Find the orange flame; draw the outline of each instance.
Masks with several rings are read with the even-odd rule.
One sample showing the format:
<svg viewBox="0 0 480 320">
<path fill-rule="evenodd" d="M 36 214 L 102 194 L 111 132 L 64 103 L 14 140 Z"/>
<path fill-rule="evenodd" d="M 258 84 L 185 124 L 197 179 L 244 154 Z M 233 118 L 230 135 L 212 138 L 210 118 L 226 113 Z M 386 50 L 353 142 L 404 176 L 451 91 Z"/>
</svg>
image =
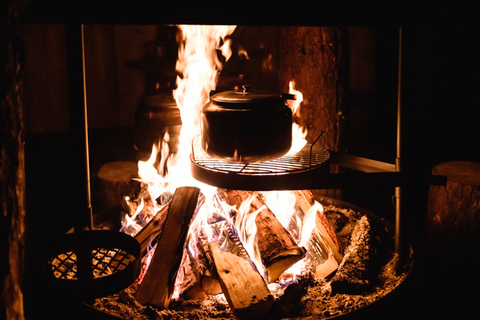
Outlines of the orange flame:
<svg viewBox="0 0 480 320">
<path fill-rule="evenodd" d="M 299 152 L 307 143 L 306 138 L 307 132 L 306 128 L 300 126 L 294 122 L 292 124 L 292 145 L 287 155 L 293 155 Z M 300 110 L 300 105 L 303 101 L 303 94 L 299 91 L 295 89 L 295 84 L 294 80 L 289 82 L 289 93 L 296 95 L 296 100 L 294 100 L 292 107 L 291 105 L 292 110 L 292 114 L 295 116 Z"/>
<path fill-rule="evenodd" d="M 193 139 L 201 133 L 200 119 L 201 111 L 208 100 L 210 91 L 214 90 L 223 65 L 231 56 L 230 41 L 227 37 L 235 30 L 235 26 L 212 26 L 180 25 L 179 30 L 179 49 L 176 69 L 179 73 L 177 80 L 177 88 L 173 94 L 181 113 L 182 123 L 177 154 L 169 155 L 168 143 L 169 137 L 167 133 L 160 143 L 152 147 L 152 153 L 149 159 L 138 163 L 140 181 L 148 185 L 148 190 L 153 207 L 152 211 L 156 214 L 161 207 L 155 200 L 162 194 L 168 192 L 173 193 L 178 186 L 191 185 L 201 188 L 203 197 L 190 226 L 187 248 L 191 256 L 195 258 L 199 236 L 206 237 L 208 241 L 222 241 L 218 237 L 218 232 L 212 226 L 212 222 L 223 225 L 233 225 L 246 251 L 261 274 L 265 271 L 255 242 L 256 226 L 255 219 L 261 208 L 255 212 L 248 212 L 252 198 L 244 202 L 238 211 L 215 197 L 216 188 L 201 183 L 192 178 L 190 171 L 190 153 Z M 288 191 L 263 192 L 267 205 L 275 214 L 284 227 L 290 231 L 300 246 L 304 246 L 309 242 L 315 223 L 315 213 L 321 208 L 317 205 L 304 215 L 297 214 L 295 207 L 295 193 Z M 295 154 L 306 145 L 306 129 L 294 123 L 292 127 L 293 141 L 289 154 Z M 295 84 L 292 80 L 289 84 L 290 93 L 295 94 L 296 100 L 291 107 L 294 115 L 299 115 L 303 94 L 295 88 Z M 134 224 L 135 220 L 148 205 L 142 198 L 141 204 L 131 207 L 132 212 L 126 219 L 128 224 Z M 293 274 L 302 274 L 305 270 L 305 263 L 303 259 L 287 271 Z M 245 52 L 245 58 L 249 55 Z"/>
<path fill-rule="evenodd" d="M 176 68 L 180 75 L 177 78 L 177 88 L 174 92 L 174 97 L 181 112 L 182 128 L 180 133 L 178 151 L 170 156 L 168 146 L 169 137 L 166 133 L 162 141 L 152 147 L 152 152 L 148 161 L 138 161 L 138 174 L 142 182 L 148 185 L 148 190 L 153 208 L 153 215 L 146 217 L 151 218 L 162 207 L 155 202 L 159 196 L 167 191 L 173 193 L 178 186 L 190 185 L 199 187 L 204 191 L 212 187 L 207 186 L 199 182 L 192 177 L 190 171 L 190 160 L 189 156 L 193 138 L 200 134 L 200 114 L 202 108 L 208 100 L 210 91 L 215 89 L 218 78 L 223 65 L 218 56 L 217 50 L 227 60 L 231 57 L 230 41 L 225 38 L 235 30 L 236 26 L 214 26 L 180 25 L 180 43 Z M 131 217 L 139 215 L 131 211 L 129 217 L 122 222 L 133 230 L 140 229 L 132 224 L 137 222 Z M 157 155 L 160 149 L 162 154 Z M 159 163 L 156 157 L 160 156 Z"/>
</svg>

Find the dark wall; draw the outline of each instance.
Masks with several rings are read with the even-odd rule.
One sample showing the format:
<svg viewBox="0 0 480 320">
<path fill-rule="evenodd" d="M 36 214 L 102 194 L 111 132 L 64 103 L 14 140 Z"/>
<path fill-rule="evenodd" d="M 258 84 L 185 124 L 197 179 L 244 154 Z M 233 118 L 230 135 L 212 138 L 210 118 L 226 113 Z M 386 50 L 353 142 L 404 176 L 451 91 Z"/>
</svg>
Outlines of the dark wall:
<svg viewBox="0 0 480 320">
<path fill-rule="evenodd" d="M 418 152 L 418 161 L 431 165 L 441 162 L 452 160 L 480 160 L 480 154 L 478 150 L 478 143 L 480 136 L 478 121 L 480 113 L 480 99 L 478 91 L 480 84 L 479 74 L 480 70 L 480 48 L 477 43 L 480 27 L 470 26 L 458 26 L 440 25 L 433 27 L 409 28 L 405 29 L 406 43 L 405 53 L 406 57 L 406 82 L 405 103 L 412 126 L 409 141 L 415 149 L 411 151 L 412 158 Z"/>
</svg>

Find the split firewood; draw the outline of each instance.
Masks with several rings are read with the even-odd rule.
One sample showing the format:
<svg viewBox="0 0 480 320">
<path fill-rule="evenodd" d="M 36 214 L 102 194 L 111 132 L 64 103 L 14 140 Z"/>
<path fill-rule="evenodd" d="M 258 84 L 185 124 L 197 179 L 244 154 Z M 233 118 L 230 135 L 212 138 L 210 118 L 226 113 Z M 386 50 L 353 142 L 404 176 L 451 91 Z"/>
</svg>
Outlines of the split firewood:
<svg viewBox="0 0 480 320">
<path fill-rule="evenodd" d="M 345 293 L 356 294 L 364 292 L 369 286 L 369 275 L 372 262 L 373 251 L 375 246 L 371 231 L 372 233 L 370 221 L 366 216 L 362 216 L 357 222 L 352 232 L 350 243 L 346 249 L 344 258 L 331 282 L 332 291 L 336 293 Z"/>
<path fill-rule="evenodd" d="M 99 170 L 96 176 L 93 177 L 92 182 L 92 194 L 93 200 L 97 208 L 113 208 L 119 206 L 122 202 L 123 198 L 139 191 L 140 187 L 140 183 L 133 179 L 137 177 L 138 168 L 137 163 L 130 161 L 115 161 L 104 164 Z"/>
<path fill-rule="evenodd" d="M 164 223 L 167 215 L 168 209 L 168 205 L 160 209 L 157 214 L 133 237 L 138 241 L 140 245 L 141 250 L 140 257 L 143 257 L 147 252 L 150 245 L 155 238 L 162 232 Z"/>
<path fill-rule="evenodd" d="M 315 228 L 312 232 L 312 236 L 307 246 L 307 258 L 309 264 L 312 268 L 316 278 L 326 278 L 337 270 L 339 264 L 334 255 L 331 249 L 324 239 L 321 233 L 320 233 Z"/>
<path fill-rule="evenodd" d="M 318 210 L 315 213 L 315 227 L 312 232 L 311 238 L 307 246 L 307 259 L 314 273 L 317 278 L 325 278 L 337 270 L 339 263 L 343 260 L 343 256 L 340 252 L 338 242 L 334 231 L 324 215 L 322 210 Z M 304 190 L 294 191 L 295 192 L 296 204 L 304 215 L 313 208 L 315 202 L 313 196 L 310 191 Z"/>
<path fill-rule="evenodd" d="M 213 258 L 208 241 L 202 232 L 199 237 L 199 247 L 200 247 L 197 261 L 199 266 L 200 265 L 202 266 L 198 268 L 200 274 L 201 280 L 201 286 L 206 293 L 210 295 L 216 295 L 222 293 L 222 289 L 216 272 Z M 215 226 L 213 225 L 210 227 L 215 228 Z"/>
<path fill-rule="evenodd" d="M 248 210 L 248 215 L 258 211 L 255 221 L 257 229 L 255 240 L 257 246 L 263 263 L 266 269 L 268 282 L 274 282 L 286 270 L 305 256 L 305 249 L 298 246 L 291 235 L 281 224 L 277 219 L 272 211 L 268 207 L 259 193 L 239 190 L 219 190 L 222 194 L 221 196 L 232 206 L 239 210 L 242 203 L 253 196 L 253 199 Z"/>
<path fill-rule="evenodd" d="M 226 298 L 233 313 L 238 317 L 244 319 L 250 319 L 259 318 L 268 313 L 272 306 L 274 300 L 263 278 L 247 259 L 221 249 L 218 243 L 210 243 L 209 245 L 220 283 Z"/>
<path fill-rule="evenodd" d="M 204 291 L 202 286 L 201 277 L 199 271 L 197 259 L 190 257 L 192 256 L 188 253 L 188 249 L 185 246 L 182 261 L 178 270 L 177 276 L 175 282 L 175 291 L 183 298 L 187 300 L 204 300 L 208 299 L 208 294 Z"/>
<path fill-rule="evenodd" d="M 206 296 L 211 295 L 216 295 L 222 293 L 222 289 L 219 282 L 218 277 L 214 269 L 214 265 L 212 255 L 210 251 L 208 238 L 206 232 L 210 235 L 210 240 L 221 241 L 218 239 L 226 239 L 225 236 L 232 233 L 227 231 L 234 227 L 226 224 L 225 215 L 231 212 L 224 212 L 217 198 L 215 198 L 218 205 L 209 209 L 208 225 L 203 226 L 190 234 L 189 242 L 189 249 L 185 252 L 189 255 L 189 259 L 184 259 L 180 268 L 188 268 L 193 271 L 194 275 L 189 275 L 177 281 L 181 294 L 184 299 L 202 299 Z M 232 245 L 228 250 L 232 252 L 238 251 L 243 245 L 238 241 L 239 246 Z M 188 262 L 189 266 L 183 266 L 184 262 Z M 223 242 L 228 245 L 228 240 Z M 200 197 L 199 203 L 203 200 Z M 243 253 L 247 253 L 243 248 Z"/>
<path fill-rule="evenodd" d="M 142 282 L 138 287 L 135 297 L 139 303 L 152 305 L 162 309 L 168 308 L 173 292 L 177 272 L 180 265 L 184 250 L 185 241 L 190 222 L 197 206 L 197 203 L 200 190 L 194 187 L 181 187 L 177 188 L 170 203 L 163 229 L 158 242 L 157 247 L 149 267 Z"/>
<path fill-rule="evenodd" d="M 318 210 L 316 214 L 316 230 L 321 233 L 324 240 L 331 249 L 334 255 L 337 262 L 340 263 L 343 259 L 340 246 L 336 236 L 334 228 L 331 225 L 322 211 Z M 309 190 L 299 190 L 295 192 L 296 202 L 304 213 L 307 213 L 314 204 L 315 200 L 312 194 Z"/>
<path fill-rule="evenodd" d="M 221 287 L 215 272 L 213 270 L 214 266 L 209 247 L 208 242 L 202 231 L 200 231 L 196 239 L 196 249 L 193 257 L 189 250 L 185 249 L 184 254 L 175 285 L 176 289 L 184 299 L 193 300 L 202 300 L 207 299 L 209 295 L 216 295 L 222 293 Z"/>
</svg>

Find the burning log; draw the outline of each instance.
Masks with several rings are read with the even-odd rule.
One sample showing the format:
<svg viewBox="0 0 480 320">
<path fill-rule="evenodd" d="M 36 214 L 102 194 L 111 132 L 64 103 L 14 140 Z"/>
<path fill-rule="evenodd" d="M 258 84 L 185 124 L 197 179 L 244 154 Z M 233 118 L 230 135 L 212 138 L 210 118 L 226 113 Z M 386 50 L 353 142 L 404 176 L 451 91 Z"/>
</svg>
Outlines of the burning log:
<svg viewBox="0 0 480 320">
<path fill-rule="evenodd" d="M 307 247 L 309 260 L 314 269 L 315 276 L 318 278 L 325 278 L 337 270 L 339 264 L 343 260 L 343 256 L 340 252 L 340 247 L 333 228 L 327 220 L 322 210 L 316 210 L 315 215 L 315 227 L 312 232 L 312 236 Z M 306 190 L 301 191 L 294 191 L 297 205 L 304 214 L 305 214 L 313 208 L 315 202 L 312 193 Z"/>
<path fill-rule="evenodd" d="M 140 257 L 142 257 L 148 252 L 148 248 L 152 241 L 154 239 L 162 232 L 165 221 L 168 211 L 169 206 L 165 206 L 160 210 L 159 210 L 155 216 L 148 222 L 146 226 L 141 229 L 135 236 L 135 239 L 139 242 L 141 250 Z"/>
<path fill-rule="evenodd" d="M 316 217 L 315 221 L 316 225 L 316 229 L 321 233 L 322 237 L 330 249 L 331 249 L 336 261 L 340 264 L 343 259 L 343 255 L 340 253 L 341 249 L 335 233 L 334 229 L 328 221 L 323 211 L 319 210 L 316 213 Z M 314 203 L 314 199 L 312 193 L 307 190 L 302 190 L 300 191 L 295 191 L 296 202 L 302 210 L 305 214 L 312 207 Z"/>
<path fill-rule="evenodd" d="M 201 248 L 200 253 L 201 258 L 197 260 L 198 264 L 202 265 L 199 269 L 201 280 L 201 286 L 206 293 L 210 295 L 216 295 L 222 293 L 222 289 L 216 271 L 214 270 L 215 266 L 210 246 L 206 238 L 202 234 L 199 238 Z"/>
<path fill-rule="evenodd" d="M 184 255 L 176 282 L 177 290 L 184 299 L 189 299 L 202 300 L 207 299 L 209 295 L 216 295 L 222 293 L 222 290 L 216 274 L 214 270 L 214 264 L 206 237 L 204 237 L 203 233 L 200 233 L 197 240 L 197 248 L 196 256 L 192 257 L 187 249 L 185 249 Z"/>
<path fill-rule="evenodd" d="M 135 296 L 136 300 L 142 304 L 149 304 L 157 307 L 163 309 L 167 308 L 170 302 L 174 287 L 177 272 L 180 265 L 184 250 L 184 244 L 190 222 L 196 208 L 200 189 L 192 187 L 179 187 L 176 191 L 170 203 L 163 229 L 150 265 L 141 284 L 139 286 Z"/>
<path fill-rule="evenodd" d="M 305 254 L 305 249 L 298 246 L 290 234 L 281 224 L 277 219 L 274 214 L 267 206 L 259 193 L 236 190 L 223 190 L 222 195 L 227 202 L 238 210 L 243 202 L 247 200 L 252 196 L 254 197 L 248 210 L 248 214 L 258 211 L 255 221 L 257 228 L 256 241 L 263 264 L 266 268 L 268 281 L 272 282 L 278 279 L 281 274 L 295 263 L 303 258 Z"/>
<path fill-rule="evenodd" d="M 273 297 L 270 293 L 262 277 L 247 259 L 221 249 L 218 243 L 210 243 L 209 245 L 220 283 L 226 298 L 234 314 L 240 318 L 247 319 L 258 318 L 268 313 L 273 304 Z"/>
<path fill-rule="evenodd" d="M 182 261 L 179 268 L 175 283 L 175 291 L 185 299 L 188 300 L 204 300 L 208 299 L 208 293 L 203 289 L 200 271 L 198 267 L 198 261 L 190 256 L 186 247 L 184 250 Z"/>
<path fill-rule="evenodd" d="M 352 232 L 349 246 L 345 250 L 345 256 L 331 282 L 332 292 L 350 293 L 355 294 L 365 292 L 369 287 L 369 275 L 371 271 L 372 259 L 375 245 L 372 236 L 371 225 L 367 216 L 362 216 L 357 222 Z"/>
</svg>

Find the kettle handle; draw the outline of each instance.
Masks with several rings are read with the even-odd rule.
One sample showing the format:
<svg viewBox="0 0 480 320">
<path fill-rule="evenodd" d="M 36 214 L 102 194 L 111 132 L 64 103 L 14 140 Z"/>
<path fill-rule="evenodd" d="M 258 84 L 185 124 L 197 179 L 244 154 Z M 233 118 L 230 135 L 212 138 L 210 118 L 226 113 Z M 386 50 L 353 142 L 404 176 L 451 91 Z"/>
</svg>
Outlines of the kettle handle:
<svg viewBox="0 0 480 320">
<path fill-rule="evenodd" d="M 296 100 L 296 95 L 288 93 L 282 93 L 281 98 L 284 100 Z"/>
</svg>

